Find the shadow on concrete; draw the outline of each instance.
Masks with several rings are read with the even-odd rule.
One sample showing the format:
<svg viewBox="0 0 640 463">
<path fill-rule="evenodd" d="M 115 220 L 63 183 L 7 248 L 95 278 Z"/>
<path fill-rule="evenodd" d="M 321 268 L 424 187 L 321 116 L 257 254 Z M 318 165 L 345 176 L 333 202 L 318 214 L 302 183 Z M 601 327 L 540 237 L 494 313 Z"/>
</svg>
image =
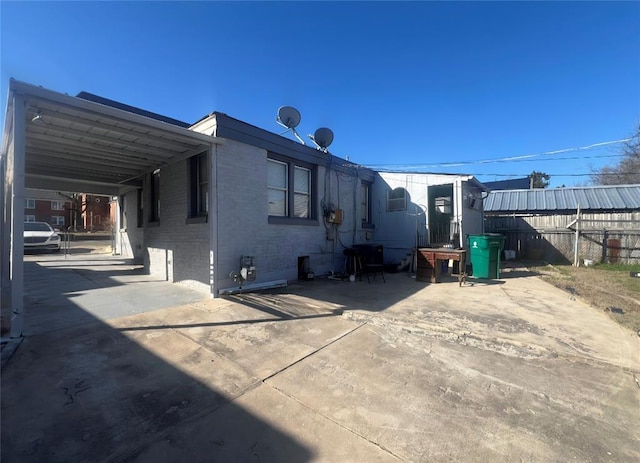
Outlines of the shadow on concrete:
<svg viewBox="0 0 640 463">
<path fill-rule="evenodd" d="M 143 333 L 127 335 L 102 321 L 106 315 L 94 304 L 117 305 L 129 296 L 134 297 L 139 284 L 127 285 L 127 269 L 93 270 L 86 265 L 82 272 L 25 262 L 25 318 L 28 334 L 2 371 L 2 445 L 0 459 L 3 463 L 21 462 L 140 461 L 159 462 L 182 461 L 309 461 L 313 456 L 311 451 L 289 435 L 235 404 L 233 400 L 260 383 L 259 379 L 239 371 L 231 380 L 216 371 L 217 367 L 224 359 L 188 341 L 177 333 L 165 333 L 169 338 L 157 340 Z M 188 290 L 166 283 L 150 282 L 162 294 L 137 300 L 138 311 L 151 311 L 180 299 L 188 301 L 195 297 Z M 206 384 L 186 372 L 205 367 L 212 384 Z M 93 288 L 91 300 L 75 296 L 80 288 Z M 170 363 L 156 352 L 166 353 L 176 363 Z M 137 270 L 130 273 L 139 279 Z M 93 311 L 85 309 L 93 304 Z M 155 346 L 153 354 L 148 347 Z"/>
</svg>

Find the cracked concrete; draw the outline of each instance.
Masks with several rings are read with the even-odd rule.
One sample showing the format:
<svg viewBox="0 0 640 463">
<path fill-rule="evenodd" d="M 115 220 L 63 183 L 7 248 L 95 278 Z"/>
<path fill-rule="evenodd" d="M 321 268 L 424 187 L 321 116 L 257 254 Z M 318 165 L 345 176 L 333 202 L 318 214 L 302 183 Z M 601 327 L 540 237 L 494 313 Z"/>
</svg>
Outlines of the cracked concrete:
<svg viewBox="0 0 640 463">
<path fill-rule="evenodd" d="M 520 268 L 496 282 L 477 281 L 459 288 L 455 280 L 433 285 L 415 282 L 405 274 L 387 275 L 387 283 L 320 280 L 293 284 L 287 288 L 214 300 L 200 299 L 177 285 L 150 281 L 147 277 L 118 266 L 85 265 L 70 274 L 52 262 L 33 263 L 26 299 L 38 294 L 37 302 L 26 308 L 31 330 L 2 372 L 2 462 L 31 462 L 316 461 L 529 461 L 638 461 L 640 457 L 640 337 Z M 105 295 L 115 304 L 135 300 L 135 307 L 107 307 Z"/>
</svg>

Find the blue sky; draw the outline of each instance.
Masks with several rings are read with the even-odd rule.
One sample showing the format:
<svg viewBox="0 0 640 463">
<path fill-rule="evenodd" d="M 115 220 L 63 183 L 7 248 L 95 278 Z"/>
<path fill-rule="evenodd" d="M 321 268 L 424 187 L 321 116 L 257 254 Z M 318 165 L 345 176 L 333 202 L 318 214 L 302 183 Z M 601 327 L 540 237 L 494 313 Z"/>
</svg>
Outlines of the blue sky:
<svg viewBox="0 0 640 463">
<path fill-rule="evenodd" d="M 0 7 L 1 32 L 0 91 L 4 107 L 10 77 L 73 95 L 83 90 L 191 123 L 216 110 L 278 134 L 283 130 L 274 122 L 278 106 L 294 105 L 303 115 L 297 131 L 305 137 L 320 127 L 330 127 L 336 136 L 329 151 L 363 165 L 435 172 L 470 173 L 484 182 L 524 176 L 536 170 L 551 174 L 551 186 L 588 184 L 591 168 L 618 163 L 619 144 L 554 154 L 544 153 L 628 138 L 640 121 L 640 2 L 233 2 L 1 2 Z M 538 156 L 511 161 L 503 159 L 526 155 Z"/>
</svg>

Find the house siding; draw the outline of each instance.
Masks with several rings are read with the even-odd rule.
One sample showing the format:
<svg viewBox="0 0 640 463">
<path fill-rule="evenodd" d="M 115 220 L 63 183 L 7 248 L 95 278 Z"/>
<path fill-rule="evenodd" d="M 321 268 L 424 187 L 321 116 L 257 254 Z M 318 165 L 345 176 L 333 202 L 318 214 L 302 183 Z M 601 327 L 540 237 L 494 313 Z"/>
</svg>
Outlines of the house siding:
<svg viewBox="0 0 640 463">
<path fill-rule="evenodd" d="M 419 247 L 430 244 L 429 234 L 431 228 L 437 227 L 429 219 L 429 205 L 432 200 L 429 195 L 429 187 L 450 185 L 452 193 L 452 220 L 461 223 L 462 243 L 453 243 L 466 246 L 465 234 L 482 233 L 483 221 L 483 216 L 481 204 L 475 209 L 468 206 L 465 199 L 472 190 L 479 190 L 479 187 L 471 187 L 468 181 L 469 176 L 461 175 L 390 172 L 381 172 L 376 180 L 375 197 L 377 212 L 377 241 L 384 246 L 385 261 L 392 262 L 400 262 L 415 248 L 417 239 Z M 388 212 L 386 202 L 387 192 L 396 188 L 404 188 L 407 192 L 407 208 L 403 211 Z"/>
<path fill-rule="evenodd" d="M 218 202 L 218 253 L 219 283 L 220 288 L 238 287 L 229 274 L 240 269 L 241 256 L 246 255 L 254 256 L 256 269 L 256 283 L 264 283 L 282 279 L 290 281 L 298 279 L 298 257 L 309 256 L 312 270 L 317 274 L 324 274 L 333 271 L 342 271 L 344 258 L 340 241 L 347 246 L 353 245 L 356 218 L 354 206 L 354 187 L 360 184 L 355 177 L 330 171 L 325 193 L 325 168 L 318 165 L 315 171 L 316 197 L 313 203 L 317 221 L 308 225 L 292 224 L 270 224 L 268 216 L 267 171 L 268 151 L 239 142 L 229 140 L 217 149 L 217 181 L 220 198 Z M 343 210 L 343 223 L 335 234 L 325 228 L 321 203 L 322 199 Z"/>
<path fill-rule="evenodd" d="M 184 160 L 162 168 L 160 172 L 160 218 L 158 224 L 149 224 L 148 208 L 145 209 L 145 235 L 143 260 L 150 273 L 162 279 L 172 282 L 180 283 L 203 292 L 209 292 L 209 253 L 210 245 L 208 223 L 187 224 L 188 208 L 188 161 Z M 150 179 L 148 175 L 145 179 L 145 204 L 150 204 L 148 183 Z M 136 200 L 134 196 L 128 203 L 134 207 Z"/>
<path fill-rule="evenodd" d="M 139 262 L 144 262 L 144 227 L 137 227 L 137 189 L 124 194 L 124 209 L 122 215 L 124 219 L 124 223 L 118 223 L 117 228 L 117 232 L 116 253 L 124 257 L 132 258 Z M 114 214 L 116 220 L 120 220 L 118 214 Z M 123 204 L 119 201 L 119 207 L 122 208 Z"/>
</svg>

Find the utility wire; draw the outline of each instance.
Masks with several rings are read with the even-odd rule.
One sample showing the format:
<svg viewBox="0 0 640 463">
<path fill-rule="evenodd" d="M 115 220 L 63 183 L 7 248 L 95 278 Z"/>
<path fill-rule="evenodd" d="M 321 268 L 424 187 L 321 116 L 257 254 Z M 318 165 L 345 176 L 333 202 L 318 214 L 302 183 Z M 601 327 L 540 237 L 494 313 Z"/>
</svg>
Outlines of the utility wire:
<svg viewBox="0 0 640 463">
<path fill-rule="evenodd" d="M 596 143 L 589 145 L 550 151 L 539 153 L 480 160 L 422 164 L 369 164 L 364 166 L 376 170 L 393 168 L 400 169 L 413 168 L 411 169 L 441 167 L 453 167 L 467 165 L 472 165 L 494 163 L 515 162 L 530 161 L 537 157 L 544 156 L 551 156 L 563 153 L 588 150 L 604 146 L 629 142 L 633 138 L 617 140 Z M 600 157 L 619 157 L 623 154 L 617 154 L 615 155 L 606 155 L 587 157 L 581 157 L 578 159 L 586 159 Z M 571 158 L 555 158 L 552 160 L 572 159 L 576 159 L 577 157 Z"/>
</svg>

